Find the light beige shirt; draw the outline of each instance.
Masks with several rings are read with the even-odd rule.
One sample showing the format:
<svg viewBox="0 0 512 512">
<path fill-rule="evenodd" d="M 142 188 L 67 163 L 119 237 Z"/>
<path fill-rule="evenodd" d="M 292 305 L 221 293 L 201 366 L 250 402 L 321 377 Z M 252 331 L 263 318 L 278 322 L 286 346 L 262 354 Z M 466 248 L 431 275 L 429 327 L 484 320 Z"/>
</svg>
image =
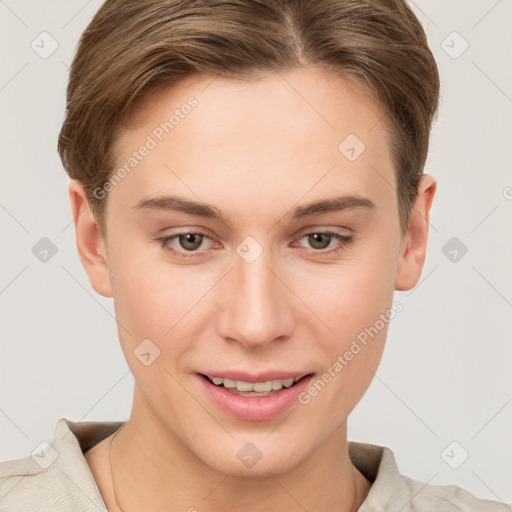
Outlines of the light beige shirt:
<svg viewBox="0 0 512 512">
<path fill-rule="evenodd" d="M 62 417 L 57 423 L 53 439 L 25 458 L 0 463 L 0 512 L 108 512 L 83 453 L 121 427 L 121 422 L 72 422 Z M 372 484 L 370 492 L 358 512 L 421 512 L 425 511 L 452 512 L 510 512 L 512 508 L 502 503 L 480 499 L 456 485 L 428 485 L 400 474 L 392 451 L 386 447 L 349 441 L 349 455 L 353 463 Z"/>
</svg>

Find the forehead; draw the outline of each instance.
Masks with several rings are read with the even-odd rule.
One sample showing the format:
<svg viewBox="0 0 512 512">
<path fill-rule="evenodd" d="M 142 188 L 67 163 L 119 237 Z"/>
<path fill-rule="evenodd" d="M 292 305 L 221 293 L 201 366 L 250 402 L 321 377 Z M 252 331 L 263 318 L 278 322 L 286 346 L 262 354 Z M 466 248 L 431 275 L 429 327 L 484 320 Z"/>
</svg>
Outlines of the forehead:
<svg viewBox="0 0 512 512">
<path fill-rule="evenodd" d="M 355 80 L 321 68 L 301 68 L 278 72 L 274 72 L 244 80 L 207 76 L 191 77 L 172 87 L 161 87 L 137 102 L 129 120 L 129 129 L 122 131 L 115 147 L 116 168 L 125 165 L 140 147 L 152 147 L 130 169 L 128 176 L 112 191 L 111 195 L 124 194 L 127 201 L 135 204 L 140 198 L 159 193 L 182 191 L 187 195 L 206 196 L 223 201 L 232 199 L 233 191 L 247 200 L 246 207 L 250 206 L 258 193 L 269 201 L 292 200 L 309 193 L 308 199 L 333 191 L 379 196 L 389 194 L 381 185 L 386 182 L 394 184 L 394 173 L 388 146 L 388 135 L 383 112 L 370 94 Z"/>
<path fill-rule="evenodd" d="M 233 138 L 233 132 L 225 132 L 226 128 L 237 128 L 241 122 L 253 133 L 259 129 L 263 142 L 266 136 L 272 138 L 272 127 L 269 123 L 273 121 L 284 127 L 294 128 L 293 132 L 297 132 L 300 128 L 322 132 L 327 130 L 343 132 L 349 126 L 362 134 L 382 119 L 384 112 L 369 89 L 361 80 L 315 66 L 279 71 L 253 73 L 252 78 L 238 79 L 207 75 L 193 75 L 173 85 L 161 84 L 140 97 L 133 105 L 128 125 L 134 131 L 147 130 L 148 125 L 168 120 L 172 113 L 185 105 L 190 97 L 194 97 L 198 103 L 199 109 L 194 109 L 194 117 L 200 119 L 203 130 L 200 134 L 204 141 L 209 134 L 219 138 L 224 135 L 236 142 L 237 137 Z M 211 127 L 225 129 L 221 131 L 207 132 Z M 234 130 L 240 139 L 246 133 Z M 180 136 L 177 129 L 172 136 Z"/>
</svg>

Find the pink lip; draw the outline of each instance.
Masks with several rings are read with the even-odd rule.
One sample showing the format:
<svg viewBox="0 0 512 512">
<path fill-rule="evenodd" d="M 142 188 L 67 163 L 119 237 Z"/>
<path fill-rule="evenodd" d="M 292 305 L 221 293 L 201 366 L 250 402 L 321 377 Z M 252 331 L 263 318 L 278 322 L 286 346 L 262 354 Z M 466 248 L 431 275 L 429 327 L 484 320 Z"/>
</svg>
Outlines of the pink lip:
<svg viewBox="0 0 512 512">
<path fill-rule="evenodd" d="M 222 386 L 216 386 L 199 374 L 196 374 L 208 397 L 224 412 L 243 420 L 250 421 L 265 421 L 275 418 L 290 408 L 294 403 L 298 403 L 298 395 L 306 389 L 313 375 L 308 375 L 289 388 L 284 388 L 272 395 L 259 397 L 236 395 L 229 392 Z M 299 375 L 295 374 L 270 372 L 256 376 L 241 372 L 227 372 L 222 374 L 222 377 L 247 382 L 263 382 L 267 380 L 289 378 Z M 212 377 L 218 375 L 207 374 Z M 238 378 L 232 378 L 235 374 Z"/>
</svg>

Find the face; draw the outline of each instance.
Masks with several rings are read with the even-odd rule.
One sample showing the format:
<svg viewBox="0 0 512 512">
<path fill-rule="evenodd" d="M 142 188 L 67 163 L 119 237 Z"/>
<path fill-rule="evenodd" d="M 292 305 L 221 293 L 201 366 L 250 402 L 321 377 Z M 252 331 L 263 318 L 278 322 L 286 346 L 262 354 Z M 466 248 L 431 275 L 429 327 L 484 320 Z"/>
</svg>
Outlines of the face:
<svg viewBox="0 0 512 512">
<path fill-rule="evenodd" d="M 318 69 L 305 67 L 242 82 L 212 77 L 195 77 L 171 89 L 161 89 L 139 103 L 116 146 L 118 176 L 108 188 L 105 239 L 101 248 L 108 266 L 105 273 L 88 272 L 96 291 L 113 296 L 122 347 L 136 382 L 137 409 L 132 412 L 158 424 L 206 465 L 224 472 L 253 475 L 287 470 L 311 455 L 335 433 L 345 430 L 347 417 L 367 389 L 381 358 L 389 319 L 396 314 L 391 301 L 400 273 L 419 276 L 418 259 L 405 270 L 405 239 L 400 232 L 394 170 L 381 110 L 356 82 Z M 262 458 L 251 468 L 249 457 Z"/>
</svg>

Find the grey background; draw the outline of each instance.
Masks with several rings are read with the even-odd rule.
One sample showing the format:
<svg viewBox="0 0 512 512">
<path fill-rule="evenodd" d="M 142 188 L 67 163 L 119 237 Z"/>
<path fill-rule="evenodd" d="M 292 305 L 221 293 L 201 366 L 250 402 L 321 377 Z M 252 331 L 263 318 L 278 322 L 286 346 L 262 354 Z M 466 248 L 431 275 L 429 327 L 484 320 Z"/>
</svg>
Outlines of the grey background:
<svg viewBox="0 0 512 512">
<path fill-rule="evenodd" d="M 511 146 L 512 0 L 417 0 L 411 4 L 425 27 L 442 75 L 442 109 L 432 137 L 431 151 L 426 170 L 439 181 L 432 215 L 428 254 L 421 280 L 414 290 L 395 294 L 405 308 L 391 324 L 384 358 L 369 390 L 351 417 L 349 439 L 385 445 L 394 451 L 402 474 L 433 484 L 456 483 L 481 497 L 512 502 L 512 426 L 511 323 L 512 297 L 511 262 L 512 204 Z M 26 456 L 42 441 L 51 439 L 56 421 L 61 417 L 77 420 L 120 420 L 129 416 L 133 381 L 119 346 L 111 301 L 98 296 L 92 289 L 77 255 L 66 190 L 67 180 L 56 151 L 57 136 L 63 117 L 68 69 L 78 37 L 101 4 L 100 0 L 51 2 L 0 0 L 0 112 L 1 118 L 0 259 L 0 391 L 0 458 L 4 460 Z M 42 263 L 31 250 L 44 236 L 51 240 L 58 252 Z M 40 33 L 46 30 L 59 46 L 48 58 L 42 58 L 30 45 L 42 45 Z M 454 441 L 458 442 L 448 460 L 458 463 L 462 446 L 470 456 L 457 470 L 448 466 L 445 448 Z M 470 46 L 460 56 L 465 40 Z M 461 242 L 468 248 L 462 256 Z M 43 48 L 51 48 L 48 38 Z"/>
</svg>

